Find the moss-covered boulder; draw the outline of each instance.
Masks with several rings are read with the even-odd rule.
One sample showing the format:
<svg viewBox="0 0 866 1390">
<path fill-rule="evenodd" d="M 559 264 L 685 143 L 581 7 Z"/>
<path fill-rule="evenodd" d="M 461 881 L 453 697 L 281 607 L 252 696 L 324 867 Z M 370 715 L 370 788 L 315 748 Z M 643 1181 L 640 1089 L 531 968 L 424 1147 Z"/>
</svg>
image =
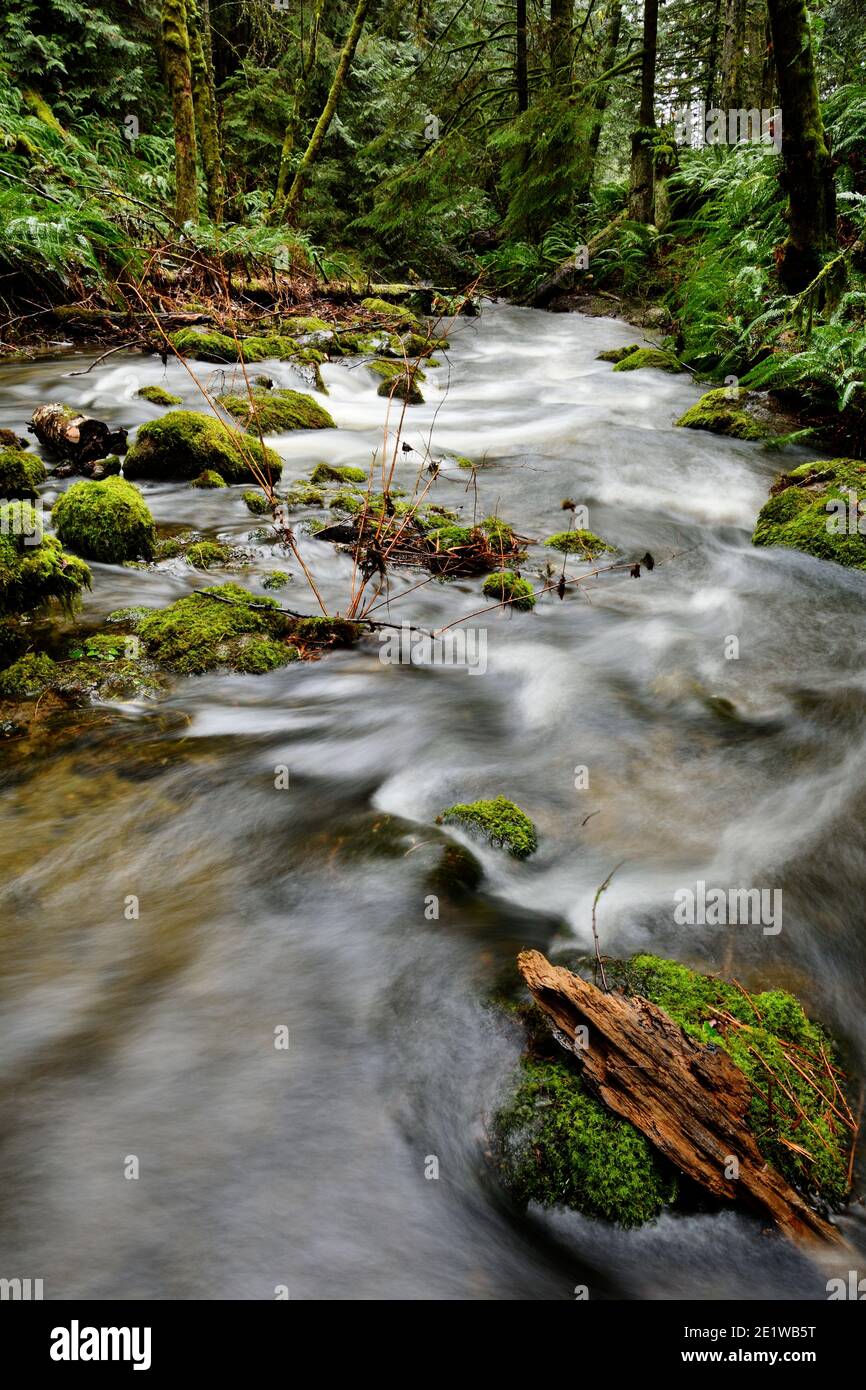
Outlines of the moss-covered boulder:
<svg viewBox="0 0 866 1390">
<path fill-rule="evenodd" d="M 597 356 L 596 360 L 617 364 L 640 350 L 640 344 L 634 344 L 626 346 L 607 350 L 600 352 Z"/>
<path fill-rule="evenodd" d="M 256 439 L 241 436 L 215 417 L 189 411 L 171 411 L 160 419 L 145 424 L 140 427 L 134 444 L 126 456 L 123 473 L 127 479 L 187 480 L 197 477 L 205 470 L 216 471 L 227 483 L 256 482 L 254 468 L 273 478 L 278 478 L 283 470 L 279 455 Z"/>
<path fill-rule="evenodd" d="M 537 602 L 532 584 L 512 571 L 500 571 L 488 576 L 483 583 L 482 590 L 485 596 L 493 598 L 519 611 L 531 611 Z"/>
<path fill-rule="evenodd" d="M 17 447 L 5 447 L 0 450 L 0 499 L 26 499 L 35 500 L 39 494 L 39 487 L 45 480 L 47 475 L 45 467 L 40 458 Z"/>
<path fill-rule="evenodd" d="M 252 391 L 252 400 L 249 395 L 225 395 L 217 398 L 219 405 L 231 415 L 250 433 L 272 434 L 299 429 L 335 428 L 331 415 L 309 395 L 288 389 L 264 392 L 259 390 Z"/>
<path fill-rule="evenodd" d="M 638 348 L 616 362 L 614 372 L 641 370 L 650 368 L 674 374 L 683 371 L 682 365 L 674 354 L 663 349 L 653 348 Z"/>
<path fill-rule="evenodd" d="M 391 303 L 376 297 L 368 297 L 361 301 L 361 308 L 386 320 L 396 322 L 409 328 L 415 332 L 421 332 L 423 326 L 413 311 L 404 306 Z"/>
<path fill-rule="evenodd" d="M 101 482 L 84 481 L 73 484 L 55 503 L 52 513 L 52 520 L 60 541 L 85 558 L 106 563 L 118 564 L 136 558 L 148 560 L 153 557 L 156 535 L 152 516 L 140 492 L 131 483 L 120 477 L 111 477 Z"/>
<path fill-rule="evenodd" d="M 42 534 L 42 517 L 28 500 L 0 503 L 0 614 L 30 613 L 55 600 L 68 609 L 72 607 L 84 588 L 90 588 L 92 574 L 84 561 L 64 551 L 59 538 Z"/>
<path fill-rule="evenodd" d="M 4 671 L 0 672 L 0 700 L 20 701 L 31 698 L 40 694 L 51 685 L 55 672 L 55 663 L 50 657 L 42 653 L 30 653 L 22 656 Z"/>
<path fill-rule="evenodd" d="M 523 859 L 534 853 L 537 848 L 537 834 L 532 821 L 516 804 L 501 795 L 491 800 L 480 800 L 472 803 L 456 804 L 443 811 L 437 819 L 437 824 L 456 824 L 478 832 L 496 848 L 506 848 L 513 857 Z"/>
<path fill-rule="evenodd" d="M 594 560 L 606 552 L 613 553 L 615 548 L 604 541 L 594 533 L 586 529 L 579 528 L 554 534 L 545 541 L 545 545 L 566 554 L 576 555 L 587 560 Z"/>
<path fill-rule="evenodd" d="M 790 1184 L 837 1206 L 847 1197 L 849 1132 L 833 1118 L 839 1103 L 836 1088 L 841 1079 L 834 1044 L 821 1025 L 808 1018 L 799 1002 L 787 992 L 773 989 L 752 996 L 738 986 L 653 955 L 638 955 L 629 961 L 605 963 L 610 986 L 653 1001 L 700 1044 L 725 1050 L 753 1085 L 747 1121 L 761 1153 Z M 587 1215 L 626 1226 L 637 1226 L 685 1195 L 674 1172 L 643 1135 L 628 1122 L 613 1115 L 583 1084 L 578 1059 L 555 1044 L 546 1019 L 534 1004 L 516 1006 L 528 1030 L 528 1049 L 514 1078 L 514 1092 L 493 1119 L 492 1134 L 495 1164 L 507 1188 L 519 1202 L 569 1206 Z M 770 1073 L 777 1079 L 769 1096 L 766 1083 Z M 590 962 L 575 962 L 571 968 L 591 970 Z"/>
<path fill-rule="evenodd" d="M 163 609 L 152 613 L 139 624 L 138 633 L 147 652 L 159 664 L 183 674 L 196 674 L 226 666 L 234 670 L 254 674 L 266 672 L 298 658 L 297 648 L 286 640 L 275 599 L 257 598 L 238 585 L 226 584 L 191 594 Z"/>
<path fill-rule="evenodd" d="M 242 495 L 242 499 L 250 512 L 256 515 L 263 515 L 272 512 L 272 504 L 263 491 L 247 490 Z"/>
<path fill-rule="evenodd" d="M 326 463 L 318 463 L 310 474 L 310 481 L 314 486 L 331 483 L 342 484 L 346 483 L 359 484 L 366 484 L 369 474 L 367 470 L 349 465 L 334 465 Z"/>
<path fill-rule="evenodd" d="M 232 335 L 187 328 L 174 333 L 170 338 L 173 347 L 182 356 L 214 363 L 259 362 L 269 359 L 287 360 L 297 355 L 300 350 L 294 339 L 282 335 L 260 336 L 251 336 L 236 340 Z"/>
<path fill-rule="evenodd" d="M 190 486 L 194 488 L 206 490 L 225 488 L 227 485 L 221 475 L 213 470 L 205 470 L 195 478 L 191 480 Z"/>
<path fill-rule="evenodd" d="M 273 591 L 280 590 L 288 585 L 291 580 L 291 575 L 285 571 L 276 570 L 268 573 L 263 580 L 263 587 Z"/>
<path fill-rule="evenodd" d="M 723 387 L 706 393 L 675 422 L 677 426 L 710 432 L 739 439 L 758 440 L 769 438 L 773 433 L 771 429 L 748 413 L 744 407 L 752 393 L 740 387 Z"/>
<path fill-rule="evenodd" d="M 807 463 L 777 479 L 769 499 L 759 514 L 752 539 L 756 546 L 780 546 L 796 549 L 817 557 L 856 569 L 866 570 L 866 516 L 858 512 L 858 501 L 866 495 L 866 461 L 841 458 L 836 460 Z"/>
<path fill-rule="evenodd" d="M 169 407 L 182 404 L 182 397 L 173 394 L 160 385 L 146 385 L 138 390 L 136 395 L 153 404 Z"/>
<path fill-rule="evenodd" d="M 326 500 L 325 495 L 322 489 L 311 484 L 301 481 L 289 489 L 285 495 L 285 505 L 290 511 L 305 507 L 324 508 Z"/>
</svg>

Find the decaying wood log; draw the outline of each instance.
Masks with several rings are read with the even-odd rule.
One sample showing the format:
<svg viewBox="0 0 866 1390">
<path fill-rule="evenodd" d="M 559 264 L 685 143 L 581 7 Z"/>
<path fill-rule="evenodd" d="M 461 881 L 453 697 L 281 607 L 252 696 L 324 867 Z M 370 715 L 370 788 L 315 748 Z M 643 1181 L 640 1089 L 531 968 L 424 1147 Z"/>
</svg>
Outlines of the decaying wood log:
<svg viewBox="0 0 866 1390">
<path fill-rule="evenodd" d="M 575 253 L 561 263 L 553 273 L 542 282 L 526 297 L 521 302 L 531 307 L 545 308 L 559 291 L 571 289 L 580 270 L 579 258 Z M 628 212 L 624 210 L 615 217 L 590 240 L 585 249 L 588 259 L 586 269 L 590 266 L 593 253 L 600 248 L 626 218 Z"/>
<path fill-rule="evenodd" d="M 588 1042 L 575 1049 L 582 1068 L 582 1077 L 612 1111 L 630 1121 L 672 1164 L 719 1199 L 745 1202 L 769 1219 L 792 1240 L 843 1244 L 840 1233 L 813 1210 L 760 1153 L 745 1118 L 750 1099 L 750 1082 L 725 1052 L 699 1043 L 684 1032 L 660 1007 L 640 997 L 604 992 L 563 967 L 554 966 L 538 951 L 523 951 L 517 964 L 535 1001 L 573 1046 L 578 1026 L 588 1028 Z M 731 1156 L 737 1159 L 740 1177 L 731 1180 L 724 1175 Z"/>
<path fill-rule="evenodd" d="M 113 429 L 104 422 L 87 416 L 74 414 L 69 408 L 57 404 L 38 407 L 34 412 L 28 427 L 29 432 L 34 434 L 43 446 L 59 457 L 79 465 L 84 465 L 113 454 L 126 452 L 127 431 L 123 428 Z"/>
</svg>

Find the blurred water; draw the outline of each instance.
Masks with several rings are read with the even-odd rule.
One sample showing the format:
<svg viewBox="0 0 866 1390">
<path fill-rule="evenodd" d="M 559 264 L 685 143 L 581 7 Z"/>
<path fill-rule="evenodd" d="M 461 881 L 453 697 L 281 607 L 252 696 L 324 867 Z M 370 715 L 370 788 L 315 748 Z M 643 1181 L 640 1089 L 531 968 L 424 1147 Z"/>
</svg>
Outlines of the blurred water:
<svg viewBox="0 0 866 1390">
<path fill-rule="evenodd" d="M 733 971 L 749 987 L 790 986 L 842 1036 L 858 1069 L 864 1064 L 864 577 L 792 552 L 753 550 L 749 533 L 780 460 L 755 445 L 672 428 L 701 390 L 686 376 L 614 373 L 595 354 L 636 338 L 626 324 L 491 305 L 480 319 L 459 321 L 424 386 L 427 403 L 406 411 L 396 482 L 411 494 L 425 453 L 469 455 L 478 465 L 477 484 L 447 459 L 428 497 L 470 518 L 495 511 L 538 542 L 567 524 L 564 497 L 588 506 L 591 527 L 631 559 L 651 550 L 658 565 L 638 581 L 611 574 L 527 613 L 486 614 L 487 673 L 380 664 L 377 643 L 258 677 L 213 675 L 180 682 L 165 701 L 133 703 L 4 783 L 0 853 L 4 874 L 0 1273 L 44 1278 L 46 1297 L 269 1298 L 284 1284 L 295 1298 L 570 1298 L 581 1283 L 596 1297 L 823 1298 L 826 1273 L 740 1215 L 667 1216 L 640 1232 L 620 1233 L 567 1213 L 516 1215 L 498 1193 L 484 1162 L 484 1126 L 519 1051 L 520 1037 L 485 1001 L 493 982 L 522 946 L 588 945 L 592 894 L 614 865 L 625 860 L 601 906 L 602 944 L 609 955 L 650 948 L 707 969 Z M 21 431 L 35 404 L 58 399 L 130 427 L 162 414 L 133 393 L 157 381 L 198 408 L 198 388 L 181 365 L 120 353 L 82 377 L 93 358 L 80 353 L 1 369 L 0 424 Z M 426 921 L 427 875 L 444 840 L 434 818 L 450 802 L 505 793 L 537 821 L 540 852 L 525 865 L 480 848 L 486 875 L 481 898 Z M 383 468 L 398 419 L 363 366 L 338 361 L 323 368 L 337 430 L 276 437 L 289 481 L 322 460 Z M 316 611 L 297 565 L 270 544 L 247 540 L 255 525 L 236 488 L 214 492 L 143 484 L 154 517 L 254 546 L 249 587 L 276 566 L 293 572 L 285 603 Z M 696 882 L 783 888 L 784 928 L 675 926 L 673 892 Z M 121 604 L 161 604 L 216 579 L 175 562 L 151 573 L 97 565 L 84 616 L 96 622 Z M 430 584 L 400 598 L 419 578 L 407 570 L 392 577 L 390 616 L 434 627 L 482 607 L 479 579 Z M 346 605 L 351 560 L 299 531 L 299 547 L 331 607 Z M 211 390 L 232 384 L 233 370 L 196 365 Z M 524 572 L 534 578 L 556 554 L 534 543 Z M 265 366 L 278 384 L 303 385 L 287 364 Z M 841 1224 L 859 1247 L 863 1217 L 856 1206 Z M 140 921 L 123 919 L 127 895 L 140 897 Z M 289 1051 L 273 1048 L 278 1026 L 290 1028 Z M 138 1181 L 123 1178 L 128 1154 L 140 1161 Z M 290 790 L 273 786 L 280 765 L 290 768 Z M 429 1156 L 439 1158 L 439 1181 L 424 1179 Z M 729 636 L 739 639 L 739 660 L 724 658 Z M 589 789 L 574 788 L 579 766 L 589 768 Z M 786 468 L 810 455 L 788 450 Z"/>
</svg>

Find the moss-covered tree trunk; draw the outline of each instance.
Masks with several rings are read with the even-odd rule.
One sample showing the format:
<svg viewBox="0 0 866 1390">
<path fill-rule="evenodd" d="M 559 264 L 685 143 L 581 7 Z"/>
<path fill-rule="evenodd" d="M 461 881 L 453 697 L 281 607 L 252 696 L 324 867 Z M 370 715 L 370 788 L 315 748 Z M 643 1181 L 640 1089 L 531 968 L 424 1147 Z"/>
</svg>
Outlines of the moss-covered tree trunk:
<svg viewBox="0 0 866 1390">
<path fill-rule="evenodd" d="M 310 29 L 294 88 L 292 108 L 286 127 L 281 153 L 276 187 L 270 215 L 278 218 L 288 193 L 292 176 L 293 159 L 306 91 L 316 59 L 324 9 L 324 0 L 316 0 Z"/>
<path fill-rule="evenodd" d="M 644 0 L 643 41 L 641 75 L 641 99 L 638 129 L 632 134 L 629 198 L 629 218 L 647 224 L 652 223 L 654 191 L 653 144 L 655 130 L 654 104 L 658 23 L 658 0 Z"/>
<path fill-rule="evenodd" d="M 515 78 L 518 112 L 522 113 L 528 109 L 528 77 L 527 54 L 527 5 L 526 0 L 516 0 L 516 38 L 515 61 Z"/>
<path fill-rule="evenodd" d="M 746 13 L 746 0 L 725 0 L 722 49 L 720 105 L 723 110 L 738 109 L 742 104 L 745 29 Z"/>
<path fill-rule="evenodd" d="M 768 0 L 782 115 L 782 184 L 789 198 L 786 214 L 789 232 L 779 255 L 778 271 L 782 286 L 790 292 L 801 291 L 821 269 L 822 255 L 835 247 L 835 188 L 831 159 L 824 131 L 808 17 L 804 0 Z"/>
<path fill-rule="evenodd" d="M 296 216 L 306 183 L 312 168 L 315 163 L 337 107 L 364 25 L 370 5 L 370 0 L 358 0 L 350 29 L 343 47 L 325 104 L 306 149 L 296 170 L 291 186 L 280 211 L 282 220 L 289 221 Z"/>
<path fill-rule="evenodd" d="M 563 87 L 569 85 L 571 70 L 571 32 L 573 8 L 573 0 L 550 0 L 550 46 L 552 79 L 555 85 Z"/>
<path fill-rule="evenodd" d="M 718 73 L 719 46 L 721 23 L 721 0 L 714 0 L 713 13 L 705 70 L 704 93 L 705 106 L 709 108 L 715 106 L 715 94 L 717 89 Z"/>
<path fill-rule="evenodd" d="M 208 211 L 215 222 L 221 221 L 224 198 L 224 179 L 214 78 L 209 0 L 186 0 L 188 17 L 193 100 L 198 142 L 206 182 Z"/>
<path fill-rule="evenodd" d="M 588 168 L 585 182 L 579 190 L 579 197 L 583 198 L 588 194 L 591 184 L 606 111 L 610 92 L 610 79 L 605 76 L 614 68 L 622 23 L 622 0 L 612 0 L 602 61 L 601 77 L 597 85 L 593 106 L 593 120 L 588 143 Z"/>
<path fill-rule="evenodd" d="M 176 191 L 175 216 L 178 223 L 198 220 L 198 207 L 195 120 L 193 103 L 189 27 L 185 0 L 162 0 L 161 25 L 164 70 L 173 108 L 175 152 L 175 179 Z"/>
</svg>

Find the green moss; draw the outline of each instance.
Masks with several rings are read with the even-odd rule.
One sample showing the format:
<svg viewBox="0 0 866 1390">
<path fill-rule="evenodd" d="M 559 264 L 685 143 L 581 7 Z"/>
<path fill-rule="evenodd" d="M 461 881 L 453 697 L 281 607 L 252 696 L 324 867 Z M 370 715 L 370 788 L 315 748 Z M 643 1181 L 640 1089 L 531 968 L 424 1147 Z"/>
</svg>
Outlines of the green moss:
<svg viewBox="0 0 866 1390">
<path fill-rule="evenodd" d="M 294 339 L 280 335 L 246 337 L 236 342 L 233 336 L 217 332 L 205 332 L 187 327 L 169 337 L 174 349 L 183 356 L 215 363 L 232 363 L 239 362 L 254 363 L 273 358 L 286 360 L 298 354 L 299 348 Z"/>
<path fill-rule="evenodd" d="M 772 434 L 772 430 L 751 417 L 742 407 L 751 393 L 739 387 L 724 387 L 706 393 L 676 421 L 676 426 L 707 431 L 739 439 L 754 440 L 769 438 Z"/>
<path fill-rule="evenodd" d="M 299 337 L 322 332 L 330 333 L 334 331 L 333 327 L 321 318 L 313 316 L 294 316 L 282 321 L 280 327 L 282 331 L 293 337 Z"/>
<path fill-rule="evenodd" d="M 256 390 L 252 394 L 252 401 L 248 395 L 225 395 L 217 398 L 218 404 L 241 423 L 249 433 L 276 433 L 299 429 L 335 428 L 334 422 L 329 413 L 307 394 L 289 390 L 277 390 L 266 392 Z"/>
<path fill-rule="evenodd" d="M 260 491 L 249 490 L 242 493 L 242 499 L 250 512 L 257 515 L 263 515 L 272 511 L 272 504 L 264 493 Z"/>
<path fill-rule="evenodd" d="M 46 470 L 40 458 L 17 447 L 5 447 L 0 452 L 0 496 L 4 499 L 26 499 L 35 500 L 39 494 L 39 487 L 46 479 Z"/>
<path fill-rule="evenodd" d="M 190 486 L 199 489 L 218 489 L 228 486 L 220 474 L 212 470 L 205 470 L 190 482 Z"/>
<path fill-rule="evenodd" d="M 617 363 L 637 352 L 641 349 L 639 344 L 633 344 L 628 346 L 606 350 L 598 354 L 596 360 L 613 363 Z"/>
<path fill-rule="evenodd" d="M 615 548 L 587 529 L 575 529 L 557 533 L 546 540 L 545 545 L 553 548 L 563 553 L 576 554 L 587 560 L 592 560 L 606 552 L 614 552 Z"/>
<path fill-rule="evenodd" d="M 325 495 L 321 490 L 307 483 L 299 482 L 286 492 L 285 505 L 291 510 L 301 507 L 323 507 L 325 503 Z"/>
<path fill-rule="evenodd" d="M 325 463 L 320 463 L 315 466 L 310 476 L 311 484 L 348 483 L 366 484 L 369 475 L 365 469 L 349 466 L 338 466 Z"/>
<path fill-rule="evenodd" d="M 497 1115 L 492 1128 L 497 1165 L 506 1186 L 521 1204 L 564 1205 L 593 1218 L 614 1222 L 625 1227 L 635 1227 L 656 1217 L 677 1196 L 677 1177 L 671 1166 L 658 1156 L 644 1137 L 627 1121 L 616 1116 L 589 1093 L 572 1067 L 563 1062 L 525 1057 L 520 1064 L 514 1097 Z"/>
<path fill-rule="evenodd" d="M 134 558 L 152 559 L 156 537 L 152 516 L 141 494 L 130 482 L 118 477 L 110 477 L 102 482 L 83 481 L 73 484 L 55 503 L 51 518 L 60 541 L 85 558 L 115 565 Z"/>
<path fill-rule="evenodd" d="M 491 545 L 506 550 L 513 550 L 517 544 L 513 527 L 497 516 L 489 516 L 484 518 L 480 524 L 480 528 L 487 537 Z"/>
<path fill-rule="evenodd" d="M 347 489 L 343 489 L 329 498 L 329 505 L 332 510 L 353 515 L 358 514 L 364 506 L 365 499 L 363 494 Z"/>
<path fill-rule="evenodd" d="M 429 356 L 435 347 L 442 348 L 443 344 L 442 340 L 435 342 L 420 333 L 411 332 L 403 336 L 403 344 L 407 357 L 414 358 Z M 447 342 L 443 345 L 447 347 Z"/>
<path fill-rule="evenodd" d="M 506 848 L 513 857 L 526 858 L 536 851 L 538 842 L 536 830 L 530 818 L 514 803 L 502 796 L 489 800 L 481 800 L 465 804 L 456 804 L 443 811 L 437 819 L 437 823 L 462 825 L 481 831 L 493 846 Z"/>
<path fill-rule="evenodd" d="M 171 393 L 161 386 L 157 385 L 148 385 L 139 389 L 136 394 L 151 403 L 164 406 L 173 406 L 182 404 L 182 398 Z"/>
<path fill-rule="evenodd" d="M 127 636 L 121 633 L 97 633 L 78 640 L 74 640 L 68 654 L 73 659 L 99 660 L 112 662 L 124 658 L 127 650 Z"/>
<path fill-rule="evenodd" d="M 413 312 L 404 306 L 394 304 L 375 297 L 369 297 L 361 301 L 361 308 L 366 311 L 377 315 L 387 320 L 396 321 L 420 333 L 422 325 Z"/>
<path fill-rule="evenodd" d="M 675 355 L 662 349 L 652 348 L 638 348 L 620 359 L 613 368 L 614 371 L 630 371 L 649 368 L 660 370 L 670 373 L 678 373 L 683 370 L 681 365 Z"/>
<path fill-rule="evenodd" d="M 342 619 L 327 618 L 323 615 L 307 617 L 293 622 L 293 636 L 301 644 L 313 646 L 354 646 L 365 631 L 361 625 Z"/>
<path fill-rule="evenodd" d="M 485 596 L 491 597 L 501 602 L 508 602 L 509 606 L 519 611 L 530 611 L 535 607 L 536 597 L 531 583 L 517 575 L 512 571 L 501 571 L 488 576 L 483 583 L 482 590 Z"/>
<path fill-rule="evenodd" d="M 263 587 L 269 590 L 279 590 L 288 585 L 291 579 L 290 575 L 284 571 L 272 571 L 263 579 Z"/>
<path fill-rule="evenodd" d="M 12 665 L 0 674 L 0 700 L 23 700 L 37 696 L 51 685 L 55 671 L 55 663 L 46 655 L 39 653 L 28 653 L 20 658 Z"/>
<path fill-rule="evenodd" d="M 238 585 L 226 584 L 185 596 L 165 609 L 152 612 L 140 625 L 139 634 L 147 652 L 157 662 L 183 674 L 197 674 L 224 666 L 249 672 L 265 671 L 297 658 L 297 651 L 278 639 L 281 635 L 279 613 L 267 611 L 277 609 L 276 601 L 269 598 L 256 598 Z"/>
<path fill-rule="evenodd" d="M 454 461 L 461 470 L 470 471 L 474 469 L 475 465 L 472 460 L 464 456 L 456 456 Z"/>
<path fill-rule="evenodd" d="M 134 606 L 114 610 L 106 617 L 106 623 L 114 623 L 136 629 L 140 624 L 153 610 L 143 606 Z"/>
<path fill-rule="evenodd" d="M 109 455 L 102 459 L 95 461 L 92 467 L 91 478 L 95 481 L 101 481 L 108 476 L 119 476 L 122 468 L 122 461 L 118 455 Z"/>
<path fill-rule="evenodd" d="M 415 405 L 424 403 L 424 397 L 417 384 L 418 372 L 410 368 L 410 372 L 400 371 L 387 379 L 383 380 L 377 390 L 377 396 L 402 400 L 409 404 Z"/>
<path fill-rule="evenodd" d="M 158 420 L 140 426 L 134 445 L 125 458 L 124 473 L 127 478 L 190 479 L 199 476 L 203 471 L 212 470 L 229 483 L 256 481 L 254 467 L 273 478 L 279 478 L 283 465 L 278 455 L 255 439 L 240 436 L 215 417 L 188 411 L 172 411 Z"/>
<path fill-rule="evenodd" d="M 0 504 L 0 613 L 9 614 L 35 611 L 54 599 L 67 608 L 71 608 L 78 599 L 83 588 L 91 586 L 91 573 L 84 561 L 65 552 L 57 537 L 42 535 L 41 518 L 30 502 L 23 500 Z M 38 545 L 29 545 L 24 542 L 40 538 Z"/>
<path fill-rule="evenodd" d="M 866 570 L 866 535 L 858 530 L 861 523 L 866 529 L 866 520 L 851 512 L 851 491 L 860 499 L 866 491 L 866 462 L 841 458 L 805 464 L 777 480 L 773 493 L 759 514 L 752 539 L 756 546 L 783 546 L 852 568 Z"/>
<path fill-rule="evenodd" d="M 386 354 L 395 358 L 402 359 L 404 355 L 403 342 L 397 334 L 380 331 L 371 333 L 345 333 L 340 335 L 337 344 L 338 350 L 345 355 L 373 356 Z"/>
<path fill-rule="evenodd" d="M 798 1001 L 785 991 L 773 990 L 748 998 L 735 986 L 717 978 L 696 973 L 679 963 L 644 954 L 629 961 L 621 973 L 625 987 L 655 1002 L 690 1034 L 701 1042 L 723 1048 L 754 1085 L 747 1119 L 762 1154 L 795 1186 L 817 1192 L 830 1202 L 842 1200 L 848 1192 L 847 1171 L 849 1136 L 841 1125 L 833 1121 L 830 1104 L 836 1104 L 834 1086 L 828 1076 L 820 1079 L 817 1093 L 792 1063 L 803 1060 L 784 1048 L 783 1043 L 793 1044 L 819 1059 L 822 1052 L 835 1063 L 834 1044 L 821 1025 L 808 1018 Z M 796 1107 L 778 1084 L 773 1086 L 771 1110 L 766 1102 L 768 1067 L 782 1080 Z M 718 1018 L 722 1010 L 746 1026 L 738 1028 Z M 801 1112 L 808 1116 L 809 1124 L 802 1121 Z"/>
<path fill-rule="evenodd" d="M 190 545 L 185 552 L 185 558 L 188 563 L 198 569 L 206 569 L 227 564 L 231 559 L 231 548 L 221 543 L 210 541 L 202 541 Z"/>
</svg>

